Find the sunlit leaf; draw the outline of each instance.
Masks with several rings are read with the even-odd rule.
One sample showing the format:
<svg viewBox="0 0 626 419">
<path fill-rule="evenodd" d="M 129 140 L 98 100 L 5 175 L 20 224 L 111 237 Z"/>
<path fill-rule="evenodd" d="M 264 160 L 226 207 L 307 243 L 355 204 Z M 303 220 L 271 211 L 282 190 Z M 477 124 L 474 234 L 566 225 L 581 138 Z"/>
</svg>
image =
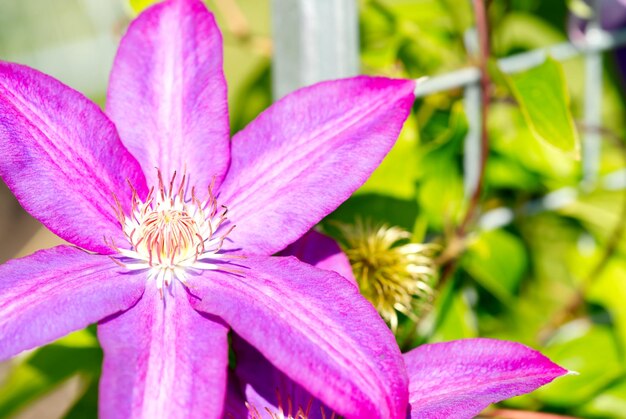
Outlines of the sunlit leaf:
<svg viewBox="0 0 626 419">
<path fill-rule="evenodd" d="M 504 302 L 510 302 L 512 299 L 526 268 L 528 260 L 524 246 L 518 238 L 511 234 L 501 230 L 482 232 L 479 237 L 471 243 L 463 259 L 462 265 L 478 283 L 494 295 Z"/>
<path fill-rule="evenodd" d="M 381 164 L 374 172 L 368 180 L 357 192 L 357 194 L 370 193 L 389 196 L 399 199 L 410 200 L 414 200 L 416 192 L 416 182 L 419 160 L 417 144 L 417 128 L 414 116 L 410 116 L 408 120 L 406 121 L 401 134 L 391 151 L 385 158 Z"/>
<path fill-rule="evenodd" d="M 376 224 L 385 224 L 391 226 L 395 225 L 409 231 L 413 230 L 418 210 L 417 203 L 413 200 L 403 200 L 384 195 L 372 194 L 360 194 L 350 198 L 339 207 L 336 211 L 329 215 L 325 221 L 329 228 L 333 228 L 332 223 L 336 221 L 349 224 L 354 224 L 357 218 L 364 220 L 370 220 Z"/>
<path fill-rule="evenodd" d="M 92 345 L 93 341 L 87 336 L 88 332 L 81 331 L 70 335 L 57 343 L 51 344 L 36 350 L 30 354 L 23 360 L 16 360 L 8 376 L 0 387 L 0 417 L 6 417 L 16 412 L 30 402 L 48 393 L 76 374 L 98 375 L 102 360 L 102 353 L 100 347 Z"/>
<path fill-rule="evenodd" d="M 85 391 L 79 399 L 75 403 L 67 413 L 64 418 L 67 419 L 79 419 L 93 417 L 97 417 L 98 407 L 98 377 L 91 377 L 89 385 L 86 387 Z"/>
<path fill-rule="evenodd" d="M 537 397 L 541 400 L 561 407 L 574 406 L 589 401 L 616 379 L 624 374 L 625 370 L 611 328 L 603 325 L 595 325 L 584 321 L 580 321 L 568 325 L 560 330 L 552 342 L 543 352 L 558 364 L 570 370 L 578 372 L 579 376 L 564 377 L 547 386 L 540 389 L 534 393 L 533 397 Z"/>
<path fill-rule="evenodd" d="M 438 342 L 466 338 L 476 337 L 478 334 L 476 317 L 468 301 L 467 295 L 456 288 L 454 282 L 450 281 L 442 292 L 438 299 L 434 309 L 435 315 L 435 328 L 430 340 L 432 342 Z"/>
<path fill-rule="evenodd" d="M 449 160 L 445 154 L 439 153 L 431 153 L 423 161 L 423 165 L 422 169 L 424 172 L 418 193 L 418 199 L 422 215 L 426 217 L 433 228 L 442 229 L 458 221 L 464 201 L 463 182 L 461 172 L 456 162 Z"/>
<path fill-rule="evenodd" d="M 563 151 L 543 141 L 537 141 L 520 109 L 509 104 L 495 103 L 490 108 L 490 117 L 488 122 L 490 135 L 490 145 L 493 150 L 511 162 L 510 176 L 518 170 L 515 166 L 517 165 L 529 175 L 539 176 L 538 181 L 544 188 L 553 189 L 571 185 L 579 179 L 580 167 L 580 162 L 566 156 Z"/>
<path fill-rule="evenodd" d="M 617 334 L 622 341 L 622 347 L 626 348 L 626 281 L 623 280 L 626 278 L 626 261 L 620 258 L 609 263 L 599 276 L 591 279 L 592 283 L 587 295 L 590 300 L 596 303 L 601 304 L 611 312 L 616 329 Z"/>
<path fill-rule="evenodd" d="M 565 79 L 560 64 L 551 58 L 547 58 L 544 63 L 525 71 L 513 74 L 507 77 L 511 89 L 533 134 L 537 138 L 565 151 L 572 152 L 576 155 L 579 151 L 579 139 L 569 107 L 569 97 L 567 91 Z"/>
<path fill-rule="evenodd" d="M 592 18 L 594 14 L 594 10 L 588 3 L 583 0 L 567 0 L 567 4 L 570 11 L 577 16 L 584 19 L 588 19 Z"/>
<path fill-rule="evenodd" d="M 158 2 L 160 0 L 128 0 L 128 3 L 131 9 L 137 14 L 141 13 L 144 10 L 154 4 Z"/>
<path fill-rule="evenodd" d="M 517 51 L 521 49 L 532 49 L 544 47 L 564 41 L 565 37 L 561 28 L 556 28 L 550 24 L 543 18 L 532 14 L 518 11 L 512 11 L 504 16 L 494 28 L 492 36 L 495 55 L 507 54 L 513 51 Z"/>
<path fill-rule="evenodd" d="M 623 379 L 615 384 L 610 386 L 608 389 L 595 396 L 594 398 L 577 410 L 577 414 L 583 417 L 608 418 L 622 419 L 626 418 L 626 379 Z"/>
</svg>

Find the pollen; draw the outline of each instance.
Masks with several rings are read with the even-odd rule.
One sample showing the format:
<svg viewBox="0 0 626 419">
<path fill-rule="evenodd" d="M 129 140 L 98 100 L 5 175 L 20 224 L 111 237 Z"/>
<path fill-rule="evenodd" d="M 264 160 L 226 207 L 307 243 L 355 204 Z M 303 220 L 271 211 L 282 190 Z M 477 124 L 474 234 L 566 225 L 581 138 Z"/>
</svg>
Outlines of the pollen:
<svg viewBox="0 0 626 419">
<path fill-rule="evenodd" d="M 130 214 L 125 213 L 118 199 L 115 198 L 117 216 L 130 248 L 120 247 L 111 242 L 118 255 L 114 260 L 119 264 L 131 270 L 149 269 L 148 277 L 155 280 L 157 287 L 163 296 L 163 288 L 169 287 L 174 277 L 184 284 L 190 271 L 210 269 L 234 272 L 224 262 L 234 257 L 223 251 L 224 242 L 234 227 L 227 218 L 227 207 L 219 206 L 213 192 L 214 182 L 208 187 L 206 200 L 199 200 L 194 187 L 190 191 L 186 175 L 176 182 L 176 171 L 167 185 L 158 171 L 158 176 L 158 187 L 152 188 L 144 200 L 140 199 L 136 191 L 132 186 L 132 205 Z"/>
</svg>

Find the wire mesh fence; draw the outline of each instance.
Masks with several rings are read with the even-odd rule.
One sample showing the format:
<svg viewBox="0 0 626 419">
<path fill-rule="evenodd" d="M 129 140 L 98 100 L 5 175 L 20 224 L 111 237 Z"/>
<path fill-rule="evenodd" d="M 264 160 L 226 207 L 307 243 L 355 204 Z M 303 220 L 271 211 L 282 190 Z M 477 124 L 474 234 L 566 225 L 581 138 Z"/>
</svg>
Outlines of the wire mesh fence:
<svg viewBox="0 0 626 419">
<path fill-rule="evenodd" d="M 356 0 L 321 1 L 299 0 L 272 0 L 273 40 L 275 46 L 273 58 L 274 78 L 274 97 L 278 98 L 295 89 L 318 81 L 349 76 L 359 73 L 358 53 L 358 5 Z M 626 188 L 626 174 L 622 170 L 608 174 L 599 180 L 599 168 L 601 155 L 602 97 L 602 89 L 604 72 L 602 54 L 626 45 L 626 30 L 608 31 L 602 29 L 598 21 L 598 0 L 594 16 L 585 29 L 585 38 L 574 41 L 564 42 L 498 59 L 497 66 L 504 74 L 518 73 L 540 65 L 549 57 L 559 61 L 566 61 L 580 56 L 584 57 L 585 79 L 583 116 L 582 121 L 583 131 L 581 159 L 583 170 L 582 188 L 588 190 L 598 185 L 614 189 Z M 468 199 L 478 186 L 481 161 L 481 132 L 482 126 L 481 85 L 481 70 L 475 65 L 469 65 L 457 70 L 431 76 L 426 75 L 418 79 L 415 91 L 416 99 L 462 87 L 465 113 L 469 125 L 464 144 L 464 188 Z M 577 189 L 568 187 L 551 193 L 543 199 L 532 204 L 533 212 L 542 208 L 555 209 L 568 205 L 577 195 Z M 476 62 L 476 57 L 480 52 L 476 26 L 466 30 L 464 38 L 468 62 Z M 480 225 L 496 228 L 512 221 L 512 211 L 502 208 L 485 215 L 487 219 Z"/>
</svg>

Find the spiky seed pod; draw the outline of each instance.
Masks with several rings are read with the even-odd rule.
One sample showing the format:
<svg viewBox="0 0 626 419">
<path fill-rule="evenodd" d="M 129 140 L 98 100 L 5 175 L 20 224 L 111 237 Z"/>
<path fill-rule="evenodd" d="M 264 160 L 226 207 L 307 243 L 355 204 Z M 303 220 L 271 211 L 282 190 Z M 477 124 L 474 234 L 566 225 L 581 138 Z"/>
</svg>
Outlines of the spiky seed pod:
<svg viewBox="0 0 626 419">
<path fill-rule="evenodd" d="M 375 225 L 371 222 L 357 219 L 354 224 L 337 223 L 337 225 L 343 237 L 343 248 L 350 261 L 361 292 L 374 306 L 395 333 L 398 325 L 398 312 L 402 313 L 416 321 L 432 301 L 434 283 L 436 282 L 436 268 L 433 257 L 438 249 L 434 244 L 409 243 L 410 233 L 396 226 Z"/>
</svg>

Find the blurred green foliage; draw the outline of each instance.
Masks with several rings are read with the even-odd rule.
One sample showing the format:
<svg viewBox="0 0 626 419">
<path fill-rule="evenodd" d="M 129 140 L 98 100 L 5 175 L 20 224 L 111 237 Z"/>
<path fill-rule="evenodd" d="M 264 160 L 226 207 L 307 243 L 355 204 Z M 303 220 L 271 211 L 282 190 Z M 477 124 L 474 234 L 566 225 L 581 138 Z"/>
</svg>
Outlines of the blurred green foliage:
<svg viewBox="0 0 626 419">
<path fill-rule="evenodd" d="M 398 340 L 405 350 L 421 343 L 479 336 L 516 340 L 539 349 L 580 376 L 568 376 L 532 394 L 505 402 L 508 407 L 593 418 L 626 417 L 625 367 L 626 267 L 625 241 L 622 236 L 625 200 L 622 192 L 600 182 L 591 188 L 580 188 L 581 162 L 577 153 L 586 131 L 577 132 L 576 121 L 582 120 L 584 67 L 581 57 L 561 63 L 548 59 L 540 66 L 509 76 L 492 71 L 493 89 L 488 121 L 490 147 L 482 196 L 482 214 L 505 214 L 505 221 L 494 227 L 484 217 L 472 225 L 451 277 L 441 285 L 432 312 L 417 325 L 407 319 L 398 332 Z M 367 184 L 332 216 L 344 220 L 355 213 L 414 229 L 416 240 L 434 241 L 455 248 L 454 232 L 468 207 L 463 192 L 463 143 L 468 127 L 463 106 L 463 91 L 458 89 L 418 99 L 398 145 Z M 470 2 L 448 2 L 440 0 L 373 0 L 362 2 L 360 29 L 363 65 L 369 73 L 416 78 L 440 74 L 476 63 L 464 48 L 464 33 L 472 24 Z M 566 2 L 514 1 L 493 1 L 489 9 L 492 52 L 494 59 L 565 41 Z M 605 77 L 602 111 L 603 152 L 600 175 L 624 169 L 624 104 L 618 82 Z M 405 208 L 403 215 L 393 214 L 397 208 Z M 615 74 L 608 61 L 606 74 Z M 380 210 L 380 202 L 387 202 L 387 210 Z"/>
<path fill-rule="evenodd" d="M 507 407 L 594 418 L 626 418 L 626 241 L 622 233 L 626 214 L 624 193 L 607 181 L 581 189 L 581 162 L 575 158 L 579 135 L 584 141 L 585 131 L 577 132 L 575 122 L 581 119 L 584 68 L 580 57 L 561 64 L 549 59 L 542 65 L 520 74 L 505 77 L 495 72 L 487 126 L 490 145 L 481 200 L 480 222 L 476 219 L 460 244 L 454 234 L 468 207 L 463 187 L 463 143 L 468 130 L 461 88 L 418 99 L 398 143 L 367 184 L 322 223 L 326 231 L 333 233 L 332 221 L 353 222 L 358 216 L 400 226 L 414 233 L 414 240 L 439 243 L 445 251 L 453 251 L 456 260 L 454 272 L 440 283 L 432 311 L 417 324 L 405 318 L 396 335 L 404 351 L 421 343 L 479 336 L 516 340 L 543 351 L 555 361 L 581 375 L 564 377 L 532 394 L 504 402 Z M 464 33 L 473 25 L 470 1 L 459 0 L 362 0 L 360 11 L 361 56 L 364 73 L 413 78 L 441 74 L 476 63 L 464 48 Z M 8 416 L 75 375 L 82 377 L 83 390 L 67 417 L 95 416 L 101 355 L 92 331 L 83 331 L 14 361 L 14 367 L 0 390 L 0 417 Z M 489 2 L 490 31 L 493 58 L 499 58 L 566 40 L 567 1 L 493 0 Z M 247 67 L 236 79 L 230 78 L 232 131 L 237 132 L 271 103 L 269 60 L 251 42 L 240 40 L 222 25 L 227 47 L 236 49 L 226 67 L 226 74 Z M 624 168 L 625 105 L 611 60 L 607 60 L 604 84 L 601 176 Z M 256 31 L 266 36 L 270 22 L 248 15 Z M 487 224 L 485 214 L 505 214 L 502 223 Z M 267 2 L 241 2 L 244 12 L 247 6 L 267 9 Z M 136 12 L 151 1 L 130 0 L 130 5 Z M 610 175 L 624 184 L 625 173 Z M 252 53 L 252 64 L 242 61 Z"/>
</svg>

